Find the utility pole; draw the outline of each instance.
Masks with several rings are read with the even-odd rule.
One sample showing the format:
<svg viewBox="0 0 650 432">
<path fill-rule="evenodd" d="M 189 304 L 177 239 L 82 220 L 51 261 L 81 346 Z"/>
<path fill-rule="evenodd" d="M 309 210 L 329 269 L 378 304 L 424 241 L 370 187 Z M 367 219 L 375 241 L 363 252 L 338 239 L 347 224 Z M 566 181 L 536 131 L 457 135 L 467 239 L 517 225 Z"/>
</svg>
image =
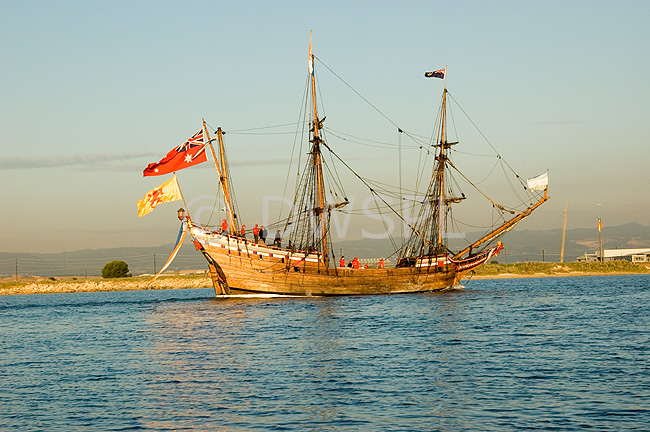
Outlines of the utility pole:
<svg viewBox="0 0 650 432">
<path fill-rule="evenodd" d="M 18 281 L 18 261 L 16 256 L 15 261 L 15 280 Z"/>
<path fill-rule="evenodd" d="M 561 250 L 560 259 L 560 263 L 563 263 L 564 259 L 565 242 L 566 234 L 567 208 L 568 210 L 568 197 L 567 197 L 565 206 L 564 215 L 563 228 L 562 237 Z"/>
<path fill-rule="evenodd" d="M 600 255 L 600 261 L 601 263 L 604 262 L 603 250 L 602 235 L 602 227 L 603 225 L 601 221 L 601 218 L 598 218 L 597 229 L 598 227 L 599 235 Z"/>
<path fill-rule="evenodd" d="M 545 252 L 543 248 L 542 251 L 542 262 L 545 262 Z"/>
<path fill-rule="evenodd" d="M 156 259 L 156 255 L 154 252 L 153 257 L 154 275 L 157 274 Z"/>
</svg>

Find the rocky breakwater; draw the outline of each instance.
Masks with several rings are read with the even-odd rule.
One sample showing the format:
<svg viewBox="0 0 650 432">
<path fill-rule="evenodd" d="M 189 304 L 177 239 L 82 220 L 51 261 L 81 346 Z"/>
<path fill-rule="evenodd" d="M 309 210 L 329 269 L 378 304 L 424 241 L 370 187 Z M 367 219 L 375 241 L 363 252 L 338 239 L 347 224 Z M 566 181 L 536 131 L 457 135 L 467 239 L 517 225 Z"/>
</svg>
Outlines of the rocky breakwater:
<svg viewBox="0 0 650 432">
<path fill-rule="evenodd" d="M 161 278 L 154 281 L 137 279 L 125 279 L 86 281 L 40 281 L 7 285 L 0 289 L 0 295 L 13 295 L 36 294 L 89 292 L 151 290 L 170 289 L 209 288 L 213 286 L 208 276 L 199 278 L 167 277 Z"/>
</svg>

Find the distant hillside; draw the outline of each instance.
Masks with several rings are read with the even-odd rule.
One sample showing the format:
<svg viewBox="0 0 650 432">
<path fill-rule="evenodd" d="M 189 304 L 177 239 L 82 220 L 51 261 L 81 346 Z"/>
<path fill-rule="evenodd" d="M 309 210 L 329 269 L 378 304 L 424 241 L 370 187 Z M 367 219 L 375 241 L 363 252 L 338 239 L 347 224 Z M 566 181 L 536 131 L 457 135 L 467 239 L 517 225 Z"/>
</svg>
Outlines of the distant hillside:
<svg viewBox="0 0 650 432">
<path fill-rule="evenodd" d="M 505 244 L 505 249 L 496 260 L 503 263 L 510 262 L 541 261 L 558 262 L 560 257 L 562 233 L 561 229 L 538 231 L 516 229 L 504 235 L 500 240 Z M 607 227 L 603 228 L 603 245 L 604 249 L 650 247 L 650 227 L 638 224 L 627 224 L 618 226 Z M 564 261 L 569 262 L 586 253 L 594 253 L 599 247 L 598 230 L 594 228 L 582 228 L 567 230 L 565 244 Z M 336 242 L 335 251 L 338 255 L 341 248 L 346 258 L 351 260 L 354 256 L 363 257 L 387 257 L 394 251 L 391 242 L 386 240 L 364 240 Z M 453 239 L 450 243 L 450 247 L 454 250 L 459 250 L 467 245 L 469 241 L 473 241 L 483 236 L 483 232 L 466 233 L 466 240 Z M 401 243 L 401 238 L 395 241 Z"/>
<path fill-rule="evenodd" d="M 540 231 L 520 230 L 515 229 L 503 237 L 503 241 L 506 247 L 508 262 L 535 261 L 542 261 L 542 250 L 544 250 L 545 261 L 559 261 L 561 247 L 562 229 Z M 603 249 L 618 249 L 650 247 L 650 227 L 638 224 L 627 224 L 603 228 Z M 597 229 L 593 228 L 580 228 L 567 230 L 566 236 L 564 260 L 568 262 L 576 260 L 577 257 L 586 253 L 593 253 L 599 249 L 599 235 Z M 501 262 L 507 262 L 501 256 L 497 259 Z"/>
<path fill-rule="evenodd" d="M 153 273 L 164 265 L 173 249 L 173 244 L 156 247 L 133 247 L 123 248 L 91 249 L 61 253 L 40 254 L 36 253 L 8 253 L 0 252 L 0 276 L 7 276 L 16 274 L 16 265 L 19 275 L 54 276 L 96 276 L 101 275 L 101 270 L 106 263 L 115 260 L 125 261 L 133 275 L 137 275 L 145 273 Z M 191 242 L 186 241 L 181 248 L 175 259 L 168 269 L 173 271 L 208 268 L 202 254 L 197 253 Z"/>
<path fill-rule="evenodd" d="M 150 273 L 160 269 L 171 253 L 173 244 L 156 247 L 137 247 L 85 250 L 61 253 L 40 254 L 36 253 L 12 253 L 0 252 L 0 276 L 10 276 L 16 274 L 16 266 L 19 275 L 56 276 L 96 276 L 101 274 L 102 267 L 108 262 L 115 260 L 125 260 L 134 275 Z M 501 238 L 506 248 L 496 259 L 500 263 L 508 263 L 530 261 L 542 261 L 555 262 L 559 261 L 562 234 L 561 229 L 541 231 L 523 230 L 515 229 Z M 603 245 L 605 249 L 650 247 L 650 227 L 638 224 L 627 224 L 618 226 L 607 227 L 603 228 Z M 334 245 L 337 260 L 342 252 L 348 261 L 356 256 L 360 258 L 372 258 L 389 257 L 393 252 L 393 245 L 389 239 L 377 240 L 364 239 L 356 241 L 336 241 Z M 565 252 L 565 261 L 569 262 L 586 253 L 594 253 L 598 248 L 598 231 L 594 228 L 578 228 L 567 230 Z M 208 268 L 202 254 L 196 252 L 191 242 L 186 240 L 169 270 L 175 271 Z M 457 250 L 467 245 L 467 241 L 455 240 L 451 247 Z M 466 240 L 474 240 L 480 237 L 483 233 L 467 233 Z M 401 243 L 401 239 L 395 239 L 398 247 Z"/>
</svg>

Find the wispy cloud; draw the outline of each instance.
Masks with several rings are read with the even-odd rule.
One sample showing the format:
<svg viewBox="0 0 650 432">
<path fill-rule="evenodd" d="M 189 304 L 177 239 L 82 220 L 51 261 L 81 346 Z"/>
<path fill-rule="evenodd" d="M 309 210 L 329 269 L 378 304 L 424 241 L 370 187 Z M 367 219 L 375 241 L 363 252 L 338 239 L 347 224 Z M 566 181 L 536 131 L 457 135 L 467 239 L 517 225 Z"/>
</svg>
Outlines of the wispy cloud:
<svg viewBox="0 0 650 432">
<path fill-rule="evenodd" d="M 0 169 L 33 169 L 52 168 L 69 167 L 73 166 L 80 167 L 96 168 L 99 165 L 105 166 L 110 165 L 114 162 L 122 162 L 137 159 L 149 158 L 153 159 L 160 158 L 160 154 L 156 153 L 123 153 L 119 154 L 94 154 L 72 155 L 31 156 L 7 157 L 0 157 Z"/>
<path fill-rule="evenodd" d="M 533 122 L 532 124 L 539 125 L 551 125 L 566 126 L 585 123 L 585 121 L 575 120 L 559 120 L 557 121 Z"/>
<path fill-rule="evenodd" d="M 141 153 L 101 154 L 35 156 L 5 157 L 0 157 L 0 169 L 7 170 L 14 170 L 60 168 L 65 167 L 72 168 L 77 171 L 103 171 L 128 172 L 142 170 L 149 163 L 158 161 L 161 157 L 160 153 Z M 290 158 L 272 158 L 268 159 L 238 160 L 231 161 L 230 167 L 288 166 L 291 162 Z M 362 160 L 367 161 L 369 157 L 361 157 L 357 158 L 351 158 L 348 160 Z M 214 165 L 203 164 L 196 168 L 207 168 Z M 293 163 L 298 162 L 295 158 Z"/>
<path fill-rule="evenodd" d="M 245 160 L 239 160 L 231 162 L 230 166 L 237 167 L 262 166 L 287 166 L 290 162 L 290 158 L 275 158 L 273 159 L 267 159 Z"/>
</svg>

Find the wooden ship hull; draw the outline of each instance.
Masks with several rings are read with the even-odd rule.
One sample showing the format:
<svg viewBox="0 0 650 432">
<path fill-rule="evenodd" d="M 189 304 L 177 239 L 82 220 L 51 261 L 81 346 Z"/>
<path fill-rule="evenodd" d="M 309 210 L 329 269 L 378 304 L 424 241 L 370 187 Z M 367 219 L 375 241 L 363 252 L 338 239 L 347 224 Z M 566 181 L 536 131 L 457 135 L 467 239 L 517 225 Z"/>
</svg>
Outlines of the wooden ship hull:
<svg viewBox="0 0 650 432">
<path fill-rule="evenodd" d="M 447 255 L 417 261 L 413 266 L 381 269 L 326 268 L 319 253 L 308 253 L 259 244 L 244 238 L 220 233 L 194 224 L 188 220 L 188 227 L 197 250 L 201 251 L 208 262 L 210 275 L 217 296 L 240 294 L 268 294 L 286 296 L 326 296 L 371 295 L 428 292 L 450 289 L 459 284 L 462 277 L 498 254 L 503 247 L 501 243 L 473 257 L 462 260 L 455 260 Z"/>
</svg>

